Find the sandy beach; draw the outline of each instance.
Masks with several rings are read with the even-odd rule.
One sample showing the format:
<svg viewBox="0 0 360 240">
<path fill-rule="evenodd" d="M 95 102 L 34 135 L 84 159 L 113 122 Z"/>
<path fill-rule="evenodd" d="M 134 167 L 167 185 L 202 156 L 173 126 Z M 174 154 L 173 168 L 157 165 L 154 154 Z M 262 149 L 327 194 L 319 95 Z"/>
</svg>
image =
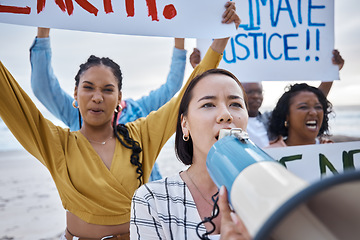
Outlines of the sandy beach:
<svg viewBox="0 0 360 240">
<path fill-rule="evenodd" d="M 65 228 L 65 211 L 62 206 L 57 190 L 49 172 L 38 160 L 24 150 L 1 152 L 0 157 L 0 240 L 58 240 Z M 185 168 L 175 157 L 172 140 L 171 138 L 160 153 L 158 162 L 163 176 L 169 176 Z"/>
<path fill-rule="evenodd" d="M 61 202 L 54 183 L 47 169 L 37 160 L 24 150 L 1 152 L 0 157 L 0 240 L 52 240 L 59 239 L 60 234 L 65 230 L 65 212 L 62 207 Z M 167 176 L 172 175 L 181 170 L 186 168 L 176 159 L 173 146 L 174 146 L 173 137 L 165 146 L 159 156 L 158 163 L 163 176 Z M 360 140 L 360 138 L 351 138 L 344 136 L 334 136 L 333 138 L 336 142 Z"/>
<path fill-rule="evenodd" d="M 2 152 L 0 159 L 0 223 L 0 239 L 3 240 L 17 239 L 21 240 L 40 239 L 44 240 L 59 239 L 59 235 L 65 229 L 65 215 L 54 183 L 47 169 L 36 159 L 24 150 L 18 150 L 20 151 Z"/>
</svg>

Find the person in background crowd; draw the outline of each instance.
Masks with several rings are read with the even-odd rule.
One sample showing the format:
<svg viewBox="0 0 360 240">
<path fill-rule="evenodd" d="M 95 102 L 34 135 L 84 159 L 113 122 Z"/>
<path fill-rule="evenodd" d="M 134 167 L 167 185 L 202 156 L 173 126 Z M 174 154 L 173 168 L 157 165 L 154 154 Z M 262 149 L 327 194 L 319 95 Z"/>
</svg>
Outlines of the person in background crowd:
<svg viewBox="0 0 360 240">
<path fill-rule="evenodd" d="M 50 46 L 49 28 L 39 28 L 36 37 L 30 49 L 31 73 L 31 84 L 34 94 L 45 107 L 56 117 L 65 123 L 69 127 L 71 131 L 76 131 L 80 129 L 82 122 L 81 116 L 77 108 L 72 107 L 73 97 L 68 94 L 61 88 L 58 80 L 54 73 L 51 62 L 52 54 Z M 150 92 L 149 95 L 143 97 L 137 100 L 129 99 L 122 100 L 121 104 L 122 110 L 118 115 L 117 122 L 121 124 L 134 121 L 141 117 L 146 117 L 152 111 L 156 110 L 172 98 L 182 86 L 186 62 L 186 50 L 184 50 L 184 39 L 180 38 L 174 38 L 175 45 L 173 51 L 172 61 L 166 83 L 159 88 Z M 156 162 L 150 176 L 150 181 L 161 179 L 161 173 Z"/>
<path fill-rule="evenodd" d="M 325 143 L 332 142 L 324 138 L 329 132 L 329 116 L 332 112 L 332 105 L 326 98 L 322 91 L 317 88 L 310 86 L 305 83 L 290 85 L 285 93 L 281 96 L 274 109 L 270 118 L 269 125 L 269 132 L 270 136 L 274 136 L 275 141 L 272 141 L 268 147 L 281 147 L 303 145 Z"/>
</svg>

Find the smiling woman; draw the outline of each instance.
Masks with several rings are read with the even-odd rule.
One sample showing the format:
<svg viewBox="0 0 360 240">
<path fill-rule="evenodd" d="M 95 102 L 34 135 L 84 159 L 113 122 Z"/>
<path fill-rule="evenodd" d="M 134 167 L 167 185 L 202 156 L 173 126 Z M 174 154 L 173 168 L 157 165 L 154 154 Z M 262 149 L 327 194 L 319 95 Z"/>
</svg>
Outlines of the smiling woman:
<svg viewBox="0 0 360 240">
<path fill-rule="evenodd" d="M 291 85 L 286 92 L 282 95 L 272 113 L 269 124 L 269 131 L 271 136 L 276 139 L 271 143 L 269 147 L 278 147 L 302 145 L 331 142 L 325 138 L 329 131 L 329 114 L 332 113 L 332 105 L 318 88 L 313 87 L 304 83 Z"/>
</svg>

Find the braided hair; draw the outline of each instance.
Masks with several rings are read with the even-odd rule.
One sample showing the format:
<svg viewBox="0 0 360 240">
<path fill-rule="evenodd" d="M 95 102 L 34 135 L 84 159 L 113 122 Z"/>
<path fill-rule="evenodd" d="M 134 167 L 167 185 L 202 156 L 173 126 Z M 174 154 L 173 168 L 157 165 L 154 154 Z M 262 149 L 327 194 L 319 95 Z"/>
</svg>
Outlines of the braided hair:
<svg viewBox="0 0 360 240">
<path fill-rule="evenodd" d="M 143 185 L 142 184 L 142 178 L 143 174 L 142 165 L 139 160 L 139 154 L 142 150 L 139 143 L 131 138 L 129 134 L 128 130 L 124 124 L 117 124 L 118 106 L 114 115 L 113 122 L 113 126 L 114 134 L 123 146 L 129 149 L 132 149 L 132 153 L 130 159 L 131 164 L 137 167 L 136 172 L 139 176 L 137 178 L 139 181 L 139 186 Z M 81 75 L 87 70 L 92 67 L 102 65 L 109 67 L 114 75 L 118 82 L 118 90 L 121 91 L 122 87 L 122 73 L 119 65 L 109 58 L 105 57 L 100 58 L 93 55 L 91 55 L 88 59 L 86 63 L 80 65 L 80 69 L 75 77 L 75 86 L 78 87 L 80 80 Z M 81 115 L 79 110 L 79 125 L 81 129 Z M 124 141 L 121 139 L 120 135 L 124 136 L 123 137 Z"/>
<path fill-rule="evenodd" d="M 116 120 L 117 120 L 118 111 L 115 111 L 114 119 L 113 124 L 114 133 L 116 137 L 120 142 L 123 146 L 129 149 L 132 149 L 132 153 L 130 159 L 131 164 L 135 165 L 137 167 L 136 172 L 138 175 L 137 179 L 139 180 L 139 187 L 143 184 L 141 179 L 143 175 L 142 164 L 139 160 L 139 154 L 142 150 L 138 142 L 134 140 L 129 136 L 129 132 L 125 125 L 123 124 L 117 124 Z M 126 144 L 120 137 L 121 134 L 126 142 Z"/>
</svg>

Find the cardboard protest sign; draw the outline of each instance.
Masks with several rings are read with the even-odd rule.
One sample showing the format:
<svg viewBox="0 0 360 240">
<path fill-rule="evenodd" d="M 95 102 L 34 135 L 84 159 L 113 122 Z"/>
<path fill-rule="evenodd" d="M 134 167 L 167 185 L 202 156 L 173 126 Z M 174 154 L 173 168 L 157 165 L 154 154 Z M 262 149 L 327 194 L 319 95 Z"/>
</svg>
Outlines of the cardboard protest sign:
<svg viewBox="0 0 360 240">
<path fill-rule="evenodd" d="M 326 144 L 320 144 L 274 148 L 268 148 L 262 149 L 275 159 L 279 161 L 286 166 L 288 170 L 292 172 L 296 175 L 310 182 L 313 182 L 320 179 L 325 176 L 330 176 L 350 169 L 360 169 L 360 142 L 350 142 Z"/>
<path fill-rule="evenodd" d="M 331 81 L 339 79 L 338 67 L 332 64 L 332 51 L 334 47 L 334 0 L 236 0 L 238 14 L 242 21 L 237 34 L 231 38 L 224 53 L 223 60 L 219 66 L 232 72 L 243 82 L 272 81 L 285 81 L 294 80 L 301 81 L 314 80 Z M 204 55 L 211 39 L 198 39 L 198 47 Z"/>
<path fill-rule="evenodd" d="M 156 36 L 217 38 L 224 37 L 236 34 L 235 24 L 221 24 L 222 15 L 225 10 L 225 6 L 226 0 L 211 1 L 201 0 L 194 1 L 188 0 L 166 0 L 162 1 L 154 0 L 142 0 L 138 1 L 132 0 L 106 0 L 102 1 L 88 0 L 30 0 L 26 1 L 22 0 L 0 0 L 0 22 L 4 23 L 75 30 L 109 33 L 113 33 L 133 35 Z"/>
</svg>

